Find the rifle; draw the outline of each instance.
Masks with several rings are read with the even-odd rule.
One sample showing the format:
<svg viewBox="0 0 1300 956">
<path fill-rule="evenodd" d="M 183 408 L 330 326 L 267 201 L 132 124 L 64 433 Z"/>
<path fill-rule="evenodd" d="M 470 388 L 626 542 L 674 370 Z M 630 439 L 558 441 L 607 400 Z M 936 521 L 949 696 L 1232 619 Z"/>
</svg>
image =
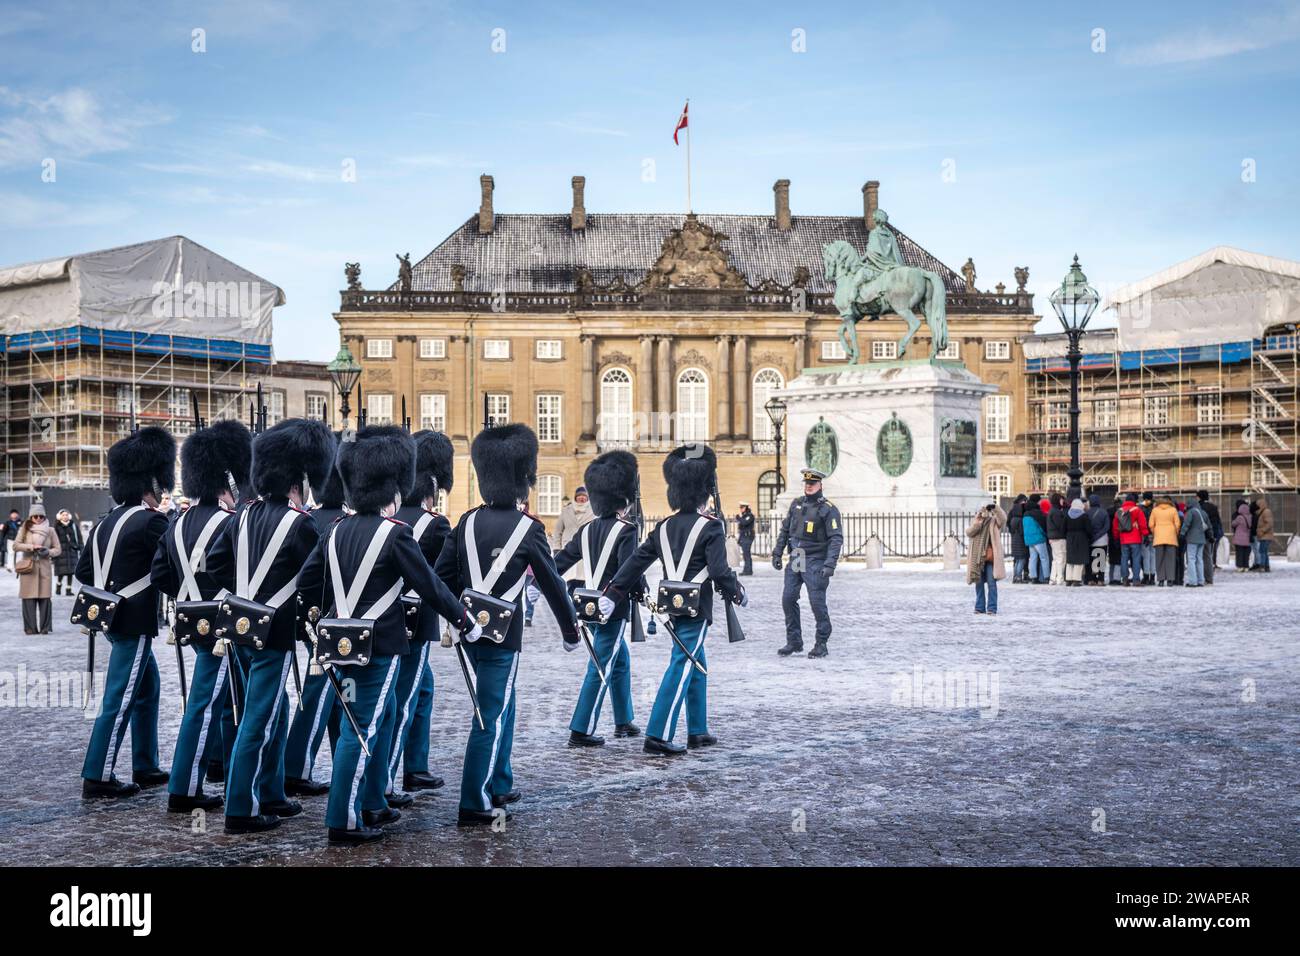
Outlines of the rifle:
<svg viewBox="0 0 1300 956">
<path fill-rule="evenodd" d="M 721 589 L 717 589 L 723 600 L 725 610 L 729 643 L 737 643 L 745 640 L 745 635 L 739 620 L 735 605 L 731 600 L 727 600 L 721 593 Z M 724 546 L 726 535 L 726 516 L 722 509 L 719 484 L 715 473 L 713 489 L 714 509 L 718 517 L 723 522 Z M 738 587 L 744 587 L 738 583 Z"/>
<path fill-rule="evenodd" d="M 631 642 L 638 643 L 646 641 L 646 636 L 640 616 L 638 602 L 629 600 Z M 637 545 L 641 544 L 644 538 L 644 520 L 639 475 L 639 471 L 637 477 L 635 512 L 635 525 Z M 651 627 L 655 626 L 653 616 L 651 620 Z"/>
<path fill-rule="evenodd" d="M 367 411 L 363 401 L 362 388 L 359 381 L 357 387 L 358 417 L 358 430 L 366 427 L 368 419 Z"/>
<path fill-rule="evenodd" d="M 406 397 L 402 394 L 401 401 L 401 418 L 402 426 L 409 434 L 411 431 L 411 420 L 408 416 L 407 411 Z"/>
<path fill-rule="evenodd" d="M 175 599 L 169 599 L 167 614 L 169 625 L 169 633 L 166 643 L 174 646 L 177 661 L 180 696 L 180 713 L 183 718 L 187 708 L 188 691 L 187 684 L 187 671 L 181 645 L 175 634 L 176 604 Z M 190 394 L 193 426 L 196 432 L 203 429 L 204 425 L 200 412 L 197 393 L 191 389 Z M 178 560 L 185 560 L 184 554 L 178 554 Z"/>
</svg>

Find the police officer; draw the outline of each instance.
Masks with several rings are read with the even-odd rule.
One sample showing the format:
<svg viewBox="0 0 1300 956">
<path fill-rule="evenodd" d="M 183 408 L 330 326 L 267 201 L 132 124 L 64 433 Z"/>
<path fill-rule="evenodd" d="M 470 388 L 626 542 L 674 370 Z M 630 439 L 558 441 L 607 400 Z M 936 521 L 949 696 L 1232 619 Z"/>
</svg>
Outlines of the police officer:
<svg viewBox="0 0 1300 956">
<path fill-rule="evenodd" d="M 400 812 L 384 797 L 389 781 L 389 756 L 397 707 L 395 688 L 401 663 L 410 646 L 401 594 L 412 588 L 434 610 L 471 638 L 477 635 L 466 611 L 433 571 L 413 538 L 411 527 L 392 516 L 415 484 L 416 442 L 401 426 L 374 426 L 358 430 L 354 440 L 340 443 L 337 463 L 346 491 L 346 501 L 356 513 L 332 525 L 302 569 L 299 584 L 305 599 L 322 610 L 321 622 L 333 618 L 372 622 L 371 653 L 367 662 L 340 666 L 351 689 L 347 702 L 365 740 L 365 751 L 349 720 L 345 722 L 337 744 L 326 815 L 330 843 L 356 845 L 383 838 L 382 827 L 400 819 Z"/>
<path fill-rule="evenodd" d="M 474 670 L 483 726 L 472 716 L 463 767 L 458 825 L 491 824 L 498 818 L 493 811 L 518 801 L 522 794 L 514 788 L 511 761 L 515 715 L 515 679 L 521 647 L 524 611 L 522 595 L 526 570 L 531 565 L 537 585 L 556 618 L 567 651 L 580 647 L 575 611 L 556 567 L 542 523 L 522 509 L 536 481 L 538 441 L 532 430 L 521 423 L 486 428 L 472 441 L 471 456 L 484 504 L 463 514 L 439 556 L 435 571 L 456 595 L 469 588 L 516 605 L 501 643 L 482 638 L 466 641 L 464 648 Z"/>
<path fill-rule="evenodd" d="M 823 472 L 806 468 L 803 473 L 804 495 L 793 502 L 781 526 L 772 560 L 774 569 L 782 570 L 784 554 L 788 546 L 791 553 L 790 563 L 785 572 L 782 600 L 786 624 L 787 641 L 777 654 L 788 656 L 803 649 L 798 600 L 801 586 L 805 586 L 816 623 L 815 644 L 808 657 L 819 658 L 827 656 L 827 642 L 832 630 L 826 600 L 826 590 L 840 555 L 843 539 L 841 518 L 838 510 L 822 493 Z"/>
<path fill-rule="evenodd" d="M 167 528 L 167 517 L 157 509 L 162 497 L 174 486 L 176 447 L 173 437 L 161 427 L 147 426 L 129 434 L 110 447 L 107 454 L 110 494 L 118 505 L 99 521 L 79 559 L 75 575 L 80 582 L 119 595 L 111 629 L 104 634 L 111 647 L 101 706 L 94 724 L 82 771 L 84 797 L 126 797 L 168 781 L 169 773 L 158 766 L 157 726 L 160 678 L 151 644 L 157 633 L 158 593 L 151 581 L 150 569 L 157 544 Z M 133 782 L 121 783 L 112 772 L 128 725 L 132 736 Z"/>
<path fill-rule="evenodd" d="M 445 784 L 443 778 L 429 773 L 429 740 L 434 689 L 434 678 L 429 655 L 438 638 L 439 610 L 423 602 L 414 618 L 408 653 L 403 656 L 396 683 L 397 712 L 389 761 L 388 798 L 391 805 L 404 805 L 396 790 L 396 776 L 399 763 L 403 768 L 402 791 L 439 789 Z M 412 527 L 412 534 L 430 567 L 434 566 L 451 529 L 448 519 L 436 510 L 439 492 L 450 492 L 453 486 L 454 449 L 449 438 L 441 432 L 422 430 L 414 435 L 416 450 L 415 482 L 394 517 Z M 407 595 L 418 599 L 419 595 L 412 590 Z"/>
<path fill-rule="evenodd" d="M 253 443 L 252 487 L 260 497 L 229 520 L 209 554 L 208 569 L 214 579 L 235 596 L 273 608 L 267 641 L 261 649 L 247 648 L 250 660 L 244 692 L 244 707 L 226 777 L 225 832 L 246 833 L 267 830 L 302 811 L 301 803 L 287 799 L 284 786 L 289 703 L 285 689 L 295 648 L 299 572 L 319 541 L 319 532 L 304 504 L 310 497 L 310 488 L 323 486 L 334 458 L 335 438 L 324 422 L 310 419 L 288 419 L 257 435 Z"/>
<path fill-rule="evenodd" d="M 180 602 L 215 600 L 222 588 L 206 570 L 207 554 L 236 508 L 241 487 L 247 487 L 251 460 L 251 436 L 245 424 L 228 419 L 196 431 L 187 438 L 181 448 L 182 486 L 192 503 L 185 512 L 174 512 L 154 556 L 151 577 L 156 588 Z M 237 655 L 214 655 L 216 636 L 211 631 L 193 636 L 191 645 L 195 653 L 193 676 L 173 757 L 167 810 L 174 812 L 215 809 L 223 804 L 222 796 L 204 794 L 202 784 L 211 759 L 216 756 L 224 767 L 233 746 L 236 730 L 229 688 L 231 666 L 239 666 Z M 209 745 L 214 739 L 223 742 L 219 749 Z"/>
</svg>

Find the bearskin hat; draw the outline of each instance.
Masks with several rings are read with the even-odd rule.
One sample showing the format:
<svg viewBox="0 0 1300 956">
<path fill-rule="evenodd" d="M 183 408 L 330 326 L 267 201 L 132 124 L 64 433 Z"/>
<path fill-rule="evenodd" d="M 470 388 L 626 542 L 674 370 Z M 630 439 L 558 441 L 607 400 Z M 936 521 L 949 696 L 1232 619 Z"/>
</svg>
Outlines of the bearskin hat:
<svg viewBox="0 0 1300 956">
<path fill-rule="evenodd" d="M 426 498 L 435 496 L 434 484 L 438 491 L 449 492 L 453 485 L 453 473 L 454 451 L 451 440 L 443 433 L 427 429 L 417 432 L 414 436 L 417 451 L 415 484 L 405 504 L 418 505 Z"/>
<path fill-rule="evenodd" d="M 247 488 L 252 454 L 252 437 L 247 427 L 240 421 L 231 419 L 218 421 L 195 432 L 185 439 L 181 449 L 182 485 L 184 494 L 195 502 L 212 502 L 224 491 L 230 491 L 238 500 Z M 228 477 L 234 481 L 236 489 L 230 487 Z"/>
<path fill-rule="evenodd" d="M 704 505 L 713 491 L 716 479 L 716 455 L 710 447 L 701 443 L 682 445 L 668 454 L 664 460 L 663 469 L 669 505 L 675 510 L 696 510 Z"/>
<path fill-rule="evenodd" d="M 176 441 L 168 431 L 158 426 L 146 426 L 130 433 L 111 446 L 107 454 L 111 498 L 120 503 L 137 503 L 145 494 L 171 491 L 175 484 Z"/>
<path fill-rule="evenodd" d="M 476 436 L 471 447 L 471 459 L 477 475 L 481 496 L 486 504 L 499 506 L 513 506 L 517 501 L 526 500 L 536 480 L 538 440 L 531 428 L 522 424 L 510 424 L 485 429 Z"/>
<path fill-rule="evenodd" d="M 342 442 L 338 449 L 337 466 L 345 491 L 345 500 L 352 509 L 361 514 L 375 514 L 398 497 L 407 498 L 415 481 L 416 447 L 413 437 L 400 426 L 371 426 L 357 430 L 354 440 Z"/>
<path fill-rule="evenodd" d="M 305 478 L 313 488 L 323 488 L 336 453 L 335 437 L 325 422 L 315 419 L 295 418 L 284 420 L 255 437 L 253 441 L 252 482 L 254 492 L 263 496 L 286 496 L 292 486 L 301 486 Z"/>
<path fill-rule="evenodd" d="M 599 517 L 610 517 L 631 503 L 636 498 L 638 479 L 637 459 L 635 455 L 627 451 L 615 450 L 600 455 L 589 464 L 584 474 L 584 481 L 594 514 Z"/>
</svg>

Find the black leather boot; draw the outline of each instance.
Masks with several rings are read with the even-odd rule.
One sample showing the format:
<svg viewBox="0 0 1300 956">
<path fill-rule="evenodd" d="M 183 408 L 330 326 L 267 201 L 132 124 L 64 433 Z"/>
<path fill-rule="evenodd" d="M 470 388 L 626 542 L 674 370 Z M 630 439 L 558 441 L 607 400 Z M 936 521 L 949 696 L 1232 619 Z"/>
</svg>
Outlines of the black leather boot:
<svg viewBox="0 0 1300 956">
<path fill-rule="evenodd" d="M 392 792 L 385 795 L 386 801 L 390 808 L 402 808 L 407 807 L 413 804 L 415 800 L 414 795 L 403 792 Z"/>
<path fill-rule="evenodd" d="M 427 772 L 404 773 L 403 782 L 403 789 L 407 791 L 439 789 L 444 786 L 445 782 L 443 778 Z"/>
<path fill-rule="evenodd" d="M 605 739 L 600 736 L 586 734 L 571 730 L 569 741 L 569 746 L 574 747 L 599 747 L 605 745 Z"/>
<path fill-rule="evenodd" d="M 502 795 L 493 795 L 491 799 L 494 807 L 503 807 L 509 804 L 518 802 L 522 797 L 522 792 L 516 789 Z"/>
<path fill-rule="evenodd" d="M 803 650 L 802 642 L 793 642 L 787 639 L 787 643 L 782 648 L 778 649 L 778 655 L 785 657 Z"/>
<path fill-rule="evenodd" d="M 634 723 L 616 725 L 615 732 L 615 738 L 635 737 L 640 735 L 641 729 Z"/>
<path fill-rule="evenodd" d="M 168 812 L 179 813 L 187 813 L 197 809 L 207 811 L 216 809 L 222 806 L 224 802 L 222 796 L 200 793 L 194 796 L 169 794 L 168 799 Z"/>
<path fill-rule="evenodd" d="M 133 796 L 141 791 L 141 787 L 136 783 L 124 783 L 114 776 L 108 781 L 83 780 L 83 798 L 123 798 Z"/>
<path fill-rule="evenodd" d="M 145 771 L 133 772 L 132 777 L 133 781 L 143 789 L 150 788 L 168 783 L 170 776 L 169 771 L 157 768 Z"/>
<path fill-rule="evenodd" d="M 498 814 L 486 811 L 468 810 L 464 808 L 458 808 L 457 826 L 467 826 L 490 825 L 496 821 Z M 512 815 L 507 811 L 504 815 L 504 820 L 508 821 L 512 819 Z"/>
<path fill-rule="evenodd" d="M 686 753 L 687 747 L 680 744 L 662 740 L 651 736 L 645 736 L 643 748 L 646 753 L 661 755 L 680 755 Z"/>
<path fill-rule="evenodd" d="M 300 778 L 285 778 L 285 791 L 288 796 L 309 797 L 328 793 L 330 787 L 329 783 L 320 783 Z"/>
<path fill-rule="evenodd" d="M 328 833 L 328 840 L 331 845 L 348 846 L 357 846 L 382 840 L 386 835 L 382 829 L 375 827 L 361 827 L 355 830 L 339 829 L 330 827 Z"/>
<path fill-rule="evenodd" d="M 826 642 L 822 641 L 816 641 L 814 647 L 808 654 L 808 658 L 825 658 L 828 654 L 828 650 Z"/>
<path fill-rule="evenodd" d="M 400 811 L 390 806 L 380 810 L 362 810 L 362 816 L 363 822 L 367 828 L 374 827 L 380 827 L 397 822 L 401 817 Z"/>
<path fill-rule="evenodd" d="M 688 749 L 698 749 L 715 745 L 718 743 L 718 738 L 710 734 L 690 734 L 688 737 Z"/>
<path fill-rule="evenodd" d="M 281 821 L 279 816 L 272 814 L 261 814 L 254 816 L 226 816 L 224 826 L 225 832 L 231 834 L 243 834 L 261 832 L 272 829 L 279 826 Z"/>
<path fill-rule="evenodd" d="M 287 818 L 295 816 L 302 812 L 302 806 L 299 802 L 291 800 L 261 803 L 261 811 L 265 814 L 270 814 L 280 818 Z"/>
</svg>

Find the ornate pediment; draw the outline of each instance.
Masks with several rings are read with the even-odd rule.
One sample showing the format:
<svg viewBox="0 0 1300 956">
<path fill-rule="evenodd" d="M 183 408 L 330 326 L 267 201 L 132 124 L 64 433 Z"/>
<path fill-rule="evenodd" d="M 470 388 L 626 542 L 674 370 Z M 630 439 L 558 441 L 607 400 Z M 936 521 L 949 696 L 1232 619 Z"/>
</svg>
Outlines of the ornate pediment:
<svg viewBox="0 0 1300 956">
<path fill-rule="evenodd" d="M 676 355 L 676 363 L 678 367 L 699 366 L 707 369 L 711 369 L 711 364 L 708 358 L 702 354 L 696 349 L 692 348 Z"/>
<path fill-rule="evenodd" d="M 682 226 L 668 235 L 663 244 L 660 255 L 643 280 L 643 288 L 657 290 L 672 288 L 732 289 L 747 289 L 746 281 L 732 266 L 722 244 L 728 237 L 700 222 L 694 214 L 689 214 Z"/>
<path fill-rule="evenodd" d="M 600 367 L 603 368 L 609 365 L 619 365 L 632 367 L 636 364 L 631 356 L 621 351 L 611 351 L 603 354 L 600 359 Z"/>
</svg>

